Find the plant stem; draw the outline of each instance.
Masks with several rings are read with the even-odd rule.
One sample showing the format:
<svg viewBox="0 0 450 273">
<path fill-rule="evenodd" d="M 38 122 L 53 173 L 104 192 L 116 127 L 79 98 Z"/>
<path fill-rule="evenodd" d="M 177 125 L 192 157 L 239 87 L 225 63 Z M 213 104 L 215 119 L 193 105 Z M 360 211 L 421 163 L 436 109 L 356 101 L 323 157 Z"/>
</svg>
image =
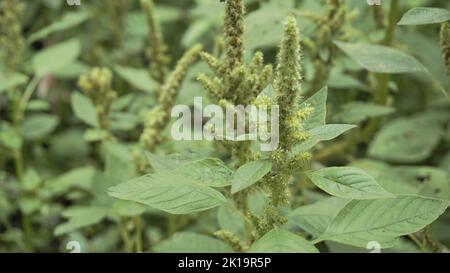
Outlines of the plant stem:
<svg viewBox="0 0 450 273">
<path fill-rule="evenodd" d="M 142 242 L 142 219 L 140 215 L 134 217 L 134 221 L 136 229 L 135 232 L 136 247 L 136 251 L 137 253 L 141 253 L 143 251 Z"/>
<path fill-rule="evenodd" d="M 119 223 L 119 226 L 123 242 L 124 242 L 124 246 L 125 250 L 127 253 L 131 253 L 133 251 L 133 247 L 131 239 L 126 226 L 126 221 L 125 219 L 121 219 Z"/>
<path fill-rule="evenodd" d="M 25 214 L 23 214 L 22 217 L 22 224 L 24 235 L 24 239 L 26 250 L 26 251 L 31 252 L 33 252 L 33 247 L 31 241 L 32 232 L 32 228 L 30 219 L 29 215 Z"/>
<path fill-rule="evenodd" d="M 388 101 L 390 74 L 375 74 L 376 85 L 374 83 L 374 102 L 381 105 L 386 105 Z M 393 44 L 399 8 L 399 0 L 391 0 L 388 26 L 385 35 L 382 45 L 386 46 L 390 46 Z M 381 125 L 383 118 L 373 118 L 369 123 L 362 133 L 363 139 L 368 140 L 378 129 Z"/>
<path fill-rule="evenodd" d="M 16 118 L 19 123 L 22 119 L 26 110 L 28 103 L 41 79 L 41 77 L 35 75 L 30 82 L 26 88 L 18 104 L 18 106 L 16 110 Z"/>
</svg>

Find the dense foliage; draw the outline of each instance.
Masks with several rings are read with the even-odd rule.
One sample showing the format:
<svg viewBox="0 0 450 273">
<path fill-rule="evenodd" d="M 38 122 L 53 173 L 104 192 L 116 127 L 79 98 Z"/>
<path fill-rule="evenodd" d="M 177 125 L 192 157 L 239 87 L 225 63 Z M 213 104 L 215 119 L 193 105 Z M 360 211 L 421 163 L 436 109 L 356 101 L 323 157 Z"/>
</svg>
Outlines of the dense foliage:
<svg viewBox="0 0 450 273">
<path fill-rule="evenodd" d="M 446 1 L 422 0 L 406 1 L 390 0 L 377 7 L 360 0 L 140 0 L 66 1 L 42 0 L 0 0 L 0 252 L 68 252 L 78 248 L 83 252 L 365 252 L 381 250 L 387 252 L 447 252 L 450 245 L 450 136 L 449 132 L 450 110 L 448 91 L 450 84 L 450 4 Z M 202 110 L 193 97 L 201 97 L 204 104 L 215 104 L 220 109 L 240 105 L 258 105 L 270 110 L 279 107 L 279 145 L 271 151 L 261 151 L 259 141 L 205 140 L 174 140 L 171 134 L 173 126 L 172 109 L 181 104 L 195 113 Z M 211 120 L 203 116 L 203 125 L 213 130 Z"/>
</svg>

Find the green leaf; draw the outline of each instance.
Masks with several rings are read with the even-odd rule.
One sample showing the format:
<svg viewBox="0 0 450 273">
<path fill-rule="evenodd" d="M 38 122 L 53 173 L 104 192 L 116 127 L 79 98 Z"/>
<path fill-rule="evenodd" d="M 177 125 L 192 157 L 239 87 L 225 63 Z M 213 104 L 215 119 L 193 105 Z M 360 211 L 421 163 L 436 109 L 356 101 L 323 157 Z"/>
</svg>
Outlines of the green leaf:
<svg viewBox="0 0 450 273">
<path fill-rule="evenodd" d="M 201 183 L 196 182 L 190 178 L 182 176 L 169 172 L 159 172 L 152 174 L 148 174 L 110 188 L 108 190 L 109 195 L 119 199 L 134 201 L 140 203 L 174 214 L 186 214 L 198 212 L 210 209 L 219 206 L 226 202 L 225 197 L 219 192 Z"/>
<path fill-rule="evenodd" d="M 131 113 L 123 112 L 113 112 L 111 113 L 110 113 L 109 117 L 111 121 L 111 129 L 117 131 L 129 131 L 134 129 L 140 122 L 140 121 L 139 117 Z"/>
<path fill-rule="evenodd" d="M 68 222 L 58 225 L 54 231 L 55 236 L 59 236 L 68 233 L 81 228 L 91 226 L 96 224 L 102 221 L 106 215 L 107 212 L 105 208 L 101 207 L 75 207 L 64 211 L 62 214 L 65 218 L 68 218 Z"/>
<path fill-rule="evenodd" d="M 14 150 L 19 149 L 22 145 L 22 139 L 20 135 L 18 133 L 13 126 L 6 122 L 0 122 L 0 147 L 3 146 L 12 150 Z"/>
<path fill-rule="evenodd" d="M 231 248 L 225 243 L 217 239 L 212 238 L 208 236 L 187 232 L 178 232 L 169 239 L 157 244 L 154 248 L 155 252 L 166 253 L 229 253 L 233 252 Z"/>
<path fill-rule="evenodd" d="M 361 247 L 366 247 L 367 243 L 373 241 L 377 241 L 384 248 L 392 247 L 400 236 L 407 235 L 418 231 L 432 223 L 447 209 L 449 202 L 441 200 L 415 196 L 400 196 L 393 198 L 378 199 L 368 200 L 353 200 L 344 207 L 334 219 L 326 231 L 317 241 L 328 240 Z"/>
<path fill-rule="evenodd" d="M 18 201 L 18 206 L 22 213 L 25 214 L 29 215 L 34 213 L 38 211 L 42 206 L 43 205 L 41 200 L 36 197 L 30 196 L 24 196 L 26 197 L 21 197 Z"/>
<path fill-rule="evenodd" d="M 336 216 L 344 207 L 351 200 L 334 197 L 330 197 L 325 199 L 309 205 L 302 206 L 292 211 L 287 217 L 289 226 L 292 225 L 298 226 L 315 237 L 319 236 L 325 232 L 329 225 Z"/>
<path fill-rule="evenodd" d="M 437 168 L 422 166 L 402 166 L 400 167 L 390 167 L 384 168 L 378 175 L 377 180 L 383 188 L 395 194 L 417 194 L 428 197 L 450 200 L 450 190 L 449 175 L 444 171 Z"/>
<path fill-rule="evenodd" d="M 32 44 L 34 41 L 42 39 L 51 34 L 60 31 L 66 30 L 73 27 L 77 26 L 85 21 L 89 18 L 89 14 L 83 10 L 79 12 L 69 12 L 65 13 L 63 17 L 44 28 L 35 33 L 31 34 L 27 41 Z"/>
<path fill-rule="evenodd" d="M 97 114 L 96 109 L 93 103 L 90 98 L 78 92 L 76 92 L 72 94 L 71 99 L 71 105 L 75 115 L 77 117 L 82 121 L 89 125 L 93 127 L 99 127 L 99 123 Z"/>
<path fill-rule="evenodd" d="M 369 148 L 369 155 L 376 158 L 388 161 L 408 163 L 415 163 L 424 160 L 430 156 L 443 134 L 441 127 L 437 123 L 432 123 L 426 120 L 422 120 L 414 118 L 399 118 L 388 123 L 377 133 Z"/>
<path fill-rule="evenodd" d="M 65 193 L 71 189 L 74 188 L 85 190 L 90 190 L 95 172 L 94 168 L 90 166 L 85 166 L 87 167 L 82 167 L 73 169 L 49 181 L 47 181 L 46 185 L 47 189 L 51 192 L 52 195 L 56 195 Z"/>
<path fill-rule="evenodd" d="M 319 253 L 319 251 L 315 248 L 313 244 L 302 237 L 294 234 L 285 230 L 279 229 L 277 228 L 272 230 L 265 235 L 254 243 L 251 246 L 248 252 L 253 253 Z"/>
<path fill-rule="evenodd" d="M 81 52 L 81 43 L 76 39 L 70 39 L 72 40 L 65 41 L 43 50 L 34 55 L 32 62 L 34 71 L 38 76 L 42 76 L 48 73 L 56 72 L 60 69 L 65 67 L 73 62 L 77 59 Z"/>
<path fill-rule="evenodd" d="M 29 78 L 25 75 L 20 73 L 13 73 L 9 74 L 0 72 L 0 94 L 5 91 L 9 90 L 22 85 L 26 83 L 27 82 Z"/>
<path fill-rule="evenodd" d="M 348 131 L 349 130 L 357 127 L 356 125 L 342 124 L 327 124 L 313 129 L 309 131 L 310 135 L 309 139 L 295 146 L 293 152 L 296 153 L 306 151 L 313 147 L 317 144 L 322 141 L 328 141 L 333 139 Z"/>
<path fill-rule="evenodd" d="M 262 178 L 270 171 L 272 167 L 272 163 L 268 160 L 259 160 L 257 161 L 249 162 L 242 166 L 233 174 L 232 181 L 232 186 L 231 190 L 232 194 L 236 193 L 245 189 L 251 186 L 257 182 Z"/>
<path fill-rule="evenodd" d="M 148 161 L 152 168 L 156 171 L 161 171 L 172 170 L 179 166 L 188 162 L 192 161 L 192 157 L 186 157 L 183 155 L 178 154 L 168 155 L 161 155 L 148 152 L 145 152 Z"/>
<path fill-rule="evenodd" d="M 326 105 L 328 92 L 328 88 L 324 86 L 320 91 L 316 92 L 313 96 L 306 100 L 302 105 L 302 107 L 310 106 L 314 108 L 314 111 L 310 117 L 305 120 L 304 125 L 305 129 L 309 130 L 319 126 L 325 125 L 326 121 Z"/>
<path fill-rule="evenodd" d="M 346 43 L 335 41 L 336 45 L 360 65 L 371 72 L 380 73 L 400 73 L 423 72 L 427 72 L 426 68 L 417 60 L 413 57 L 397 49 L 378 45 Z"/>
<path fill-rule="evenodd" d="M 140 215 L 144 212 L 146 208 L 144 205 L 137 203 L 129 201 L 119 200 L 115 200 L 115 201 L 111 209 L 110 214 L 119 216 L 120 217 L 131 217 L 135 216 Z"/>
<path fill-rule="evenodd" d="M 56 128 L 59 123 L 59 117 L 47 114 L 37 114 L 31 116 L 26 119 L 22 125 L 21 130 L 21 135 L 27 140 L 37 140 L 42 138 L 46 136 L 52 132 Z"/>
<path fill-rule="evenodd" d="M 440 8 L 420 7 L 416 7 L 406 12 L 398 23 L 398 25 L 418 25 L 433 24 L 442 23 L 450 20 L 450 13 L 448 10 Z"/>
<path fill-rule="evenodd" d="M 44 100 L 36 99 L 29 101 L 29 102 L 27 106 L 27 111 L 46 111 L 50 109 L 50 105 L 48 101 Z"/>
<path fill-rule="evenodd" d="M 106 142 L 104 146 L 105 148 L 105 176 L 111 183 L 115 184 L 132 179 L 135 175 L 135 165 L 132 154 L 129 149 L 125 146 L 119 143 L 113 142 Z"/>
<path fill-rule="evenodd" d="M 71 63 L 58 70 L 53 72 L 53 75 L 58 78 L 62 79 L 67 80 L 77 79 L 82 75 L 88 74 L 90 70 L 89 66 L 83 63 L 78 61 L 75 61 Z"/>
<path fill-rule="evenodd" d="M 347 123 L 359 123 L 371 118 L 390 114 L 395 112 L 395 108 L 387 106 L 370 103 L 358 102 L 351 102 L 343 105 L 343 111 L 339 115 L 339 119 Z"/>
<path fill-rule="evenodd" d="M 352 199 L 372 199 L 389 197 L 393 197 L 393 195 L 382 188 L 375 180 L 375 179 L 365 172 L 359 169 L 352 167 L 332 167 L 330 168 L 325 168 L 315 171 L 306 172 L 307 177 L 318 187 L 330 194 L 337 197 Z"/>
<path fill-rule="evenodd" d="M 220 228 L 220 229 L 229 231 L 233 233 L 243 239 L 245 238 L 245 234 L 246 226 L 245 219 L 241 213 L 236 208 L 233 203 L 229 205 L 220 206 L 217 213 L 217 218 Z"/>
<path fill-rule="evenodd" d="M 232 171 L 219 159 L 211 158 L 207 158 L 186 163 L 179 166 L 172 170 L 172 172 L 178 175 L 187 177 L 197 182 L 213 187 L 222 187 L 227 186 L 231 184 L 231 179 Z"/>
<path fill-rule="evenodd" d="M 114 71 L 121 77 L 134 87 L 146 92 L 153 93 L 158 89 L 158 85 L 149 75 L 148 71 L 145 69 L 139 69 L 130 67 L 126 67 L 118 65 L 114 65 Z"/>
</svg>

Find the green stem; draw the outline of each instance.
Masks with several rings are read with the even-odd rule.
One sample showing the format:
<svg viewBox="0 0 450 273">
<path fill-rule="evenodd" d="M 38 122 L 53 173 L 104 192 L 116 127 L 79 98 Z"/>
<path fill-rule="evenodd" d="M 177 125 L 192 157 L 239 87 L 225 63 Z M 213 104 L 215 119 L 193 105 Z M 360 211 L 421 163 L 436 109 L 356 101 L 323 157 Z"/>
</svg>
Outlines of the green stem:
<svg viewBox="0 0 450 273">
<path fill-rule="evenodd" d="M 28 103 L 41 79 L 41 77 L 35 75 L 30 82 L 26 88 L 24 93 L 21 98 L 18 104 L 18 106 L 16 110 L 16 120 L 20 122 L 22 119 L 26 110 Z"/>
<path fill-rule="evenodd" d="M 121 219 L 119 225 L 121 236 L 124 243 L 125 252 L 130 253 L 133 251 L 133 245 L 128 232 L 126 225 L 126 221 L 125 219 Z"/>
<path fill-rule="evenodd" d="M 425 245 L 421 243 L 419 239 L 413 234 L 408 235 L 408 237 L 419 247 L 421 251 L 426 252 L 428 252 L 428 250 L 425 246 Z"/>
<path fill-rule="evenodd" d="M 386 105 L 388 101 L 389 92 L 389 88 L 390 74 L 375 74 L 375 78 L 376 82 L 374 90 L 374 102 L 381 105 Z M 385 46 L 391 46 L 393 43 L 395 35 L 395 29 L 397 24 L 399 8 L 399 0 L 391 0 L 388 26 L 385 35 L 384 39 L 382 43 Z M 374 118 L 369 123 L 362 133 L 364 139 L 367 140 L 375 133 L 382 124 L 383 118 Z"/>
<path fill-rule="evenodd" d="M 134 220 L 136 229 L 135 233 L 136 247 L 136 251 L 137 253 L 141 253 L 143 250 L 142 244 L 143 246 L 142 239 L 142 219 L 140 215 L 136 216 L 135 215 Z"/>
<path fill-rule="evenodd" d="M 399 0 L 391 0 L 389 19 L 388 27 L 386 32 L 385 37 L 383 44 L 387 46 L 391 45 L 393 41 L 395 32 L 395 28 L 397 24 L 399 8 Z"/>
<path fill-rule="evenodd" d="M 27 253 L 28 252 L 33 252 L 33 247 L 31 242 L 32 234 L 32 228 L 30 219 L 29 215 L 25 214 L 23 214 L 22 217 L 22 224 L 24 235 L 24 240 Z"/>
</svg>

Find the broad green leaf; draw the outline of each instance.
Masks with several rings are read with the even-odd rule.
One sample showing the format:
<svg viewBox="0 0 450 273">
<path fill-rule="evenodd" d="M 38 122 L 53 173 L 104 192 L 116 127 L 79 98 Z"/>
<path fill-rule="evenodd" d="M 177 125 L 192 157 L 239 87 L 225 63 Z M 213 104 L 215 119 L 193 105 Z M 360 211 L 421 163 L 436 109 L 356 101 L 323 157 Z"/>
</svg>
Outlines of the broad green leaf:
<svg viewBox="0 0 450 273">
<path fill-rule="evenodd" d="M 56 128 L 59 123 L 59 117 L 47 114 L 37 114 L 31 116 L 26 119 L 22 125 L 21 130 L 21 135 L 27 140 L 37 140 L 46 136 L 52 132 Z"/>
<path fill-rule="evenodd" d="M 399 167 L 392 167 L 384 168 L 382 172 L 378 175 L 377 180 L 383 188 L 395 194 L 416 194 L 433 198 L 438 198 L 448 200 L 450 200 L 450 186 L 448 174 L 444 171 L 437 168 L 422 166 L 403 166 Z"/>
<path fill-rule="evenodd" d="M 29 78 L 25 75 L 20 73 L 16 73 L 8 74 L 4 72 L 0 72 L 0 94 L 5 91 L 20 86 L 24 84 L 28 81 Z"/>
<path fill-rule="evenodd" d="M 226 203 L 226 199 L 221 193 L 203 184 L 186 177 L 169 172 L 158 172 L 153 174 L 148 174 L 110 188 L 108 190 L 109 195 L 119 199 L 134 201 L 140 203 L 174 214 L 186 214 L 198 212 L 210 209 Z"/>
<path fill-rule="evenodd" d="M 171 171 L 176 174 L 188 177 L 196 181 L 212 187 L 222 187 L 230 185 L 232 172 L 220 159 L 214 158 L 206 158 L 198 159 L 199 155 L 197 154 L 189 153 L 166 155 L 159 155 L 147 152 L 146 155 L 149 162 L 155 171 Z"/>
<path fill-rule="evenodd" d="M 58 70 L 53 72 L 54 73 L 52 74 L 58 78 L 66 80 L 76 79 L 82 75 L 88 74 L 90 70 L 89 66 L 83 63 L 78 61 L 75 61 L 71 63 Z"/>
<path fill-rule="evenodd" d="M 114 71 L 121 77 L 133 86 L 138 89 L 150 93 L 155 92 L 158 87 L 157 83 L 150 77 L 148 71 L 145 69 L 139 69 L 130 67 L 126 67 L 118 65 L 114 65 Z"/>
<path fill-rule="evenodd" d="M 231 179 L 232 171 L 219 159 L 211 158 L 207 158 L 186 163 L 179 166 L 172 170 L 172 172 L 178 175 L 187 177 L 197 182 L 213 187 L 222 187 L 227 186 L 231 184 Z"/>
<path fill-rule="evenodd" d="M 87 129 L 84 134 L 83 136 L 85 141 L 89 142 L 93 142 L 105 140 L 108 138 L 108 132 L 104 130 L 100 129 Z"/>
<path fill-rule="evenodd" d="M 310 135 L 309 139 L 294 147 L 294 153 L 306 151 L 310 149 L 320 142 L 323 141 L 328 141 L 333 139 L 348 131 L 349 130 L 357 127 L 356 125 L 342 124 L 327 124 L 313 129 L 309 131 Z"/>
<path fill-rule="evenodd" d="M 379 242 L 382 248 L 388 248 L 394 245 L 398 237 L 416 232 L 420 230 L 436 220 L 449 206 L 449 202 L 441 200 L 415 196 L 399 196 L 394 198 L 390 198 L 367 200 L 353 200 L 346 205 L 333 220 L 329 227 L 325 232 L 318 240 L 329 240 L 360 247 L 366 247 L 367 243 L 373 241 Z"/>
<path fill-rule="evenodd" d="M 85 166 L 87 167 L 82 167 L 71 170 L 51 180 L 46 182 L 46 187 L 52 195 L 56 195 L 65 193 L 71 189 L 76 188 L 84 190 L 90 190 L 91 186 L 95 172 L 94 168 L 90 166 Z"/>
<path fill-rule="evenodd" d="M 264 96 L 268 97 L 270 99 L 275 100 L 276 98 L 276 92 L 272 84 L 270 84 L 265 87 L 258 96 L 257 98 L 260 98 Z"/>
<path fill-rule="evenodd" d="M 120 217 L 131 217 L 139 215 L 141 215 L 145 210 L 146 209 L 144 205 L 134 202 L 122 200 L 115 200 L 115 201 L 109 213 L 109 215 L 115 216 L 116 215 Z"/>
<path fill-rule="evenodd" d="M 421 120 L 413 118 L 399 118 L 388 123 L 377 133 L 369 148 L 369 155 L 375 158 L 393 162 L 414 163 L 424 160 L 429 157 L 443 135 L 441 127 L 437 123 L 432 123 L 426 120 Z"/>
<path fill-rule="evenodd" d="M 93 127 L 98 127 L 99 123 L 97 113 L 94 105 L 90 98 L 78 92 L 74 92 L 71 97 L 71 105 L 75 115 L 77 117 L 82 121 L 89 125 Z"/>
<path fill-rule="evenodd" d="M 220 228 L 220 229 L 229 231 L 233 233 L 243 239 L 244 239 L 245 235 L 245 219 L 241 213 L 237 210 L 233 203 L 229 205 L 220 206 L 217 213 L 217 218 Z"/>
<path fill-rule="evenodd" d="M 120 111 L 130 106 L 130 105 L 136 97 L 134 94 L 127 94 L 129 95 L 124 95 L 119 97 L 112 103 L 111 108 L 114 111 Z"/>
<path fill-rule="evenodd" d="M 272 167 L 272 163 L 268 160 L 260 160 L 256 161 L 250 162 L 242 166 L 233 174 L 232 181 L 232 186 L 231 191 L 233 194 L 243 190 L 251 186 L 257 182 L 262 178 L 270 171 Z"/>
<path fill-rule="evenodd" d="M 10 124 L 6 122 L 0 122 L 0 147 L 2 146 L 10 149 L 13 150 L 19 149 L 22 145 L 22 139 L 20 135 L 14 127 Z"/>
<path fill-rule="evenodd" d="M 342 107 L 343 111 L 339 115 L 339 119 L 347 123 L 359 123 L 366 120 L 370 118 L 391 114 L 391 113 L 396 112 L 394 108 L 387 106 L 370 103 L 358 102 L 351 102 L 346 104 Z"/>
<path fill-rule="evenodd" d="M 107 212 L 105 208 L 101 207 L 96 207 L 90 206 L 92 207 L 76 207 L 65 210 L 62 214 L 69 221 L 57 226 L 54 231 L 55 236 L 59 236 L 68 233 L 81 228 L 91 226 L 96 224 L 103 220 Z"/>
<path fill-rule="evenodd" d="M 67 41 L 54 45 L 41 51 L 34 55 L 32 62 L 34 71 L 38 76 L 42 76 L 48 73 L 52 73 L 72 63 L 77 59 L 81 52 L 81 43 L 76 39 L 72 39 Z"/>
<path fill-rule="evenodd" d="M 336 41 L 335 44 L 360 65 L 371 72 L 380 73 L 400 73 L 423 72 L 427 72 L 426 68 L 417 60 L 413 57 L 397 49 L 378 45 L 346 43 Z"/>
<path fill-rule="evenodd" d="M 69 12 L 65 13 L 63 17 L 44 28 L 35 33 L 31 34 L 27 41 L 32 44 L 34 41 L 42 39 L 51 34 L 60 31 L 66 30 L 70 28 L 74 27 L 86 21 L 89 17 L 89 13 L 84 11 L 77 12 Z"/>
<path fill-rule="evenodd" d="M 145 152 L 148 161 L 152 168 L 156 171 L 161 171 L 172 170 L 178 167 L 179 165 L 192 161 L 192 158 L 188 157 L 187 158 L 183 155 L 178 154 L 168 155 L 161 155 L 148 152 Z"/>
<path fill-rule="evenodd" d="M 32 192 L 38 190 L 39 187 L 42 181 L 39 175 L 36 170 L 32 168 L 28 168 L 23 176 L 20 181 L 20 188 L 26 192 Z"/>
<path fill-rule="evenodd" d="M 48 101 L 44 100 L 36 99 L 29 101 L 29 102 L 27 106 L 27 111 L 46 111 L 50 109 L 50 105 Z"/>
<path fill-rule="evenodd" d="M 330 197 L 325 199 L 309 205 L 302 206 L 294 210 L 287 216 L 288 220 L 288 225 L 293 225 L 297 226 L 301 228 L 315 237 L 319 236 L 325 232 L 331 222 L 335 217 L 344 207 L 350 200 L 334 197 Z"/>
<path fill-rule="evenodd" d="M 313 244 L 302 237 L 285 230 L 276 228 L 272 230 L 265 235 L 254 243 L 251 246 L 248 252 L 253 253 L 319 253 L 319 251 L 315 248 Z"/>
<path fill-rule="evenodd" d="M 372 199 L 389 197 L 393 197 L 393 195 L 382 188 L 375 180 L 375 179 L 365 172 L 359 169 L 352 167 L 332 167 L 328 168 L 325 168 L 315 171 L 306 172 L 306 174 L 311 181 L 317 186 L 326 192 L 334 196 L 349 199 Z"/>
<path fill-rule="evenodd" d="M 129 180 L 135 176 L 135 166 L 134 162 L 133 157 L 129 149 L 125 146 L 119 143 L 113 142 L 106 142 L 104 146 L 105 148 L 105 175 L 111 184 L 116 184 L 125 181 Z"/>
<path fill-rule="evenodd" d="M 441 8 L 421 7 L 416 7 L 406 12 L 398 23 L 398 25 L 418 25 L 433 24 L 442 23 L 450 20 L 450 11 Z"/>
<path fill-rule="evenodd" d="M 246 29 L 244 38 L 247 46 L 252 49 L 276 45 L 281 40 L 282 34 L 283 24 L 287 15 L 290 13 L 290 10 L 285 8 L 279 8 L 275 9 L 272 7 L 264 7 L 248 14 L 245 21 L 245 29 Z"/>
<path fill-rule="evenodd" d="M 21 212 L 28 215 L 32 214 L 38 211 L 42 206 L 42 201 L 36 197 L 32 196 L 24 196 L 26 197 L 21 197 L 18 201 L 18 206 Z"/>
<path fill-rule="evenodd" d="M 326 119 L 326 104 L 327 100 L 328 88 L 324 87 L 303 103 L 302 107 L 310 106 L 314 108 L 312 115 L 305 120 L 304 125 L 306 130 L 312 129 L 316 127 L 325 125 Z"/>
<path fill-rule="evenodd" d="M 247 199 L 248 209 L 253 213 L 257 215 L 261 215 L 264 214 L 265 208 L 266 208 L 269 201 L 267 195 L 261 190 L 256 190 L 248 193 Z"/>
<path fill-rule="evenodd" d="M 197 234 L 189 232 L 178 232 L 168 239 L 158 244 L 154 248 L 155 252 L 166 253 L 230 253 L 234 251 L 225 243 L 217 239 L 204 235 Z"/>
<path fill-rule="evenodd" d="M 141 120 L 140 121 L 139 117 L 134 114 L 125 112 L 114 112 L 110 113 L 109 117 L 111 121 L 111 129 L 117 131 L 128 131 L 132 130 L 137 127 Z"/>
</svg>

